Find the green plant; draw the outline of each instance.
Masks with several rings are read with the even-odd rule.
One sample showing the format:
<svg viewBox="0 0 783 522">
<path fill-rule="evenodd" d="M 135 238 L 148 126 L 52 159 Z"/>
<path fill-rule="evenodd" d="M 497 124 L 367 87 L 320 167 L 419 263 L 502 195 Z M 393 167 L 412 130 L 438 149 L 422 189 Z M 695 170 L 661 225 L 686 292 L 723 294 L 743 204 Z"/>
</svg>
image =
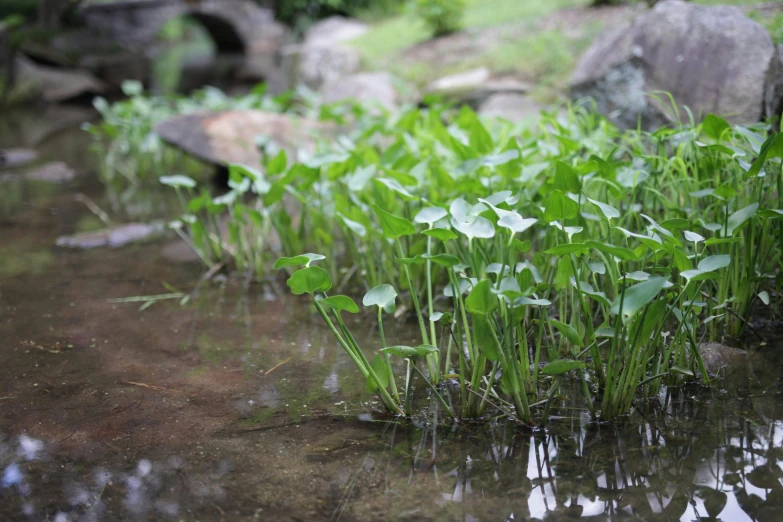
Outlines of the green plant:
<svg viewBox="0 0 783 522">
<path fill-rule="evenodd" d="M 321 141 L 295 161 L 268 143 L 260 166 L 231 166 L 229 193 L 214 197 L 187 178 L 164 178 L 182 200 L 183 216 L 174 224 L 211 269 L 222 264 L 263 278 L 272 256 L 285 256 L 274 265 L 290 271 L 289 285 L 295 294 L 310 294 L 319 313 L 390 412 L 414 414 L 412 386 L 420 383 L 457 418 L 484 417 L 489 409 L 527 424 L 546 422 L 563 382 L 575 381 L 588 408 L 603 420 L 627 413 L 639 398 L 655 397 L 663 385 L 711 379 L 698 353 L 701 342 L 743 336 L 754 316 L 778 312 L 781 302 L 781 243 L 783 239 L 783 136 L 764 126 L 741 127 L 709 114 L 700 125 L 689 121 L 651 132 L 618 130 L 605 119 L 577 106 L 556 115 L 544 114 L 537 128 L 521 130 L 503 121 L 482 121 L 471 109 L 415 108 L 393 115 L 350 104 L 314 107 L 321 118 L 348 123 L 351 130 L 334 141 Z M 374 351 L 361 348 L 340 314 L 358 312 L 358 305 L 341 293 L 366 294 L 364 302 L 378 317 L 380 342 Z M 418 347 L 389 347 L 386 342 L 389 317 L 398 297 L 415 315 Z M 394 379 L 394 356 L 409 360 L 402 383 Z"/>
<path fill-rule="evenodd" d="M 460 30 L 463 26 L 463 20 L 466 4 L 466 0 L 416 0 L 415 6 L 417 15 L 422 19 L 436 37 L 446 35 Z"/>
</svg>

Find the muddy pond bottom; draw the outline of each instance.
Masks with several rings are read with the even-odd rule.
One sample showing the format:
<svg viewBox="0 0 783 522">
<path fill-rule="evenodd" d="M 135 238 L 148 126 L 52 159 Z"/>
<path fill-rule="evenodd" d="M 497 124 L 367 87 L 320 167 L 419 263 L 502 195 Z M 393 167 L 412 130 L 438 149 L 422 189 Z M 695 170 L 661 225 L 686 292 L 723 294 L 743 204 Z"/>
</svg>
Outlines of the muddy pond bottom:
<svg viewBox="0 0 783 522">
<path fill-rule="evenodd" d="M 0 189 L 0 521 L 51 521 L 438 520 L 673 520 L 774 521 L 783 519 L 783 404 L 780 393 L 781 359 L 771 345 L 768 358 L 752 358 L 717 386 L 668 389 L 655 405 L 613 424 L 596 424 L 566 397 L 558 400 L 558 418 L 545 430 L 530 432 L 502 419 L 485 426 L 448 424 L 433 413 L 411 422 L 377 415 L 361 376 L 306 301 L 286 296 L 273 285 L 249 285 L 232 279 L 201 284 L 202 267 L 163 256 L 171 237 L 120 248 L 68 249 L 54 245 L 58 236 L 97 228 L 96 217 L 79 194 L 107 209 L 110 197 L 89 173 L 58 183 L 4 175 Z M 45 160 L 64 160 L 82 172 L 91 166 L 78 164 L 87 155 L 84 135 L 73 129 L 39 141 L 38 151 Z M 139 303 L 112 300 L 171 293 L 171 287 L 193 295 L 188 304 L 171 297 L 139 311 Z M 354 321 L 363 347 L 378 345 L 374 322 L 363 315 Z M 399 324 L 400 342 L 414 343 L 415 325 Z"/>
</svg>

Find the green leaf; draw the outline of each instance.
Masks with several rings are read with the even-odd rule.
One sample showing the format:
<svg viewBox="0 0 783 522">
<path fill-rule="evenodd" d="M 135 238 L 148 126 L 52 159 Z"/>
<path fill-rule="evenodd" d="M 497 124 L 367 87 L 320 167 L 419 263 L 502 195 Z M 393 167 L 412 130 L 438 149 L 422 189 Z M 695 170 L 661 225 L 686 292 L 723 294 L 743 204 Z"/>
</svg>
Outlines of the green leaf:
<svg viewBox="0 0 783 522">
<path fill-rule="evenodd" d="M 609 220 L 620 217 L 620 212 L 615 208 L 609 205 L 593 199 L 587 197 L 586 199 L 591 203 L 599 208 L 607 220 Z"/>
<path fill-rule="evenodd" d="M 707 272 L 714 271 L 726 267 L 730 264 L 730 255 L 713 255 L 703 258 L 698 264 L 698 269 L 702 271 Z"/>
<path fill-rule="evenodd" d="M 382 284 L 373 288 L 366 293 L 362 302 L 364 306 L 379 306 L 388 314 L 394 313 L 396 309 L 396 302 L 397 292 L 390 284 Z"/>
<path fill-rule="evenodd" d="M 326 292 L 331 288 L 332 284 L 329 274 L 324 269 L 317 266 L 310 266 L 297 271 L 287 280 L 287 284 L 291 290 L 296 295 L 300 295 L 306 293 L 313 294 L 318 291 Z"/>
<path fill-rule="evenodd" d="M 497 297 L 491 292 L 492 284 L 488 279 L 484 279 L 474 286 L 465 301 L 465 306 L 467 311 L 472 314 L 484 315 L 489 314 L 497 308 L 498 304 Z"/>
<path fill-rule="evenodd" d="M 496 361 L 500 359 L 500 353 L 495 338 L 492 333 L 489 321 L 485 315 L 476 315 L 473 319 L 474 343 L 489 361 Z"/>
<path fill-rule="evenodd" d="M 195 188 L 197 185 L 196 181 L 189 177 L 182 175 L 173 175 L 171 176 L 161 176 L 159 179 L 160 183 L 171 187 L 180 188 Z"/>
<path fill-rule="evenodd" d="M 555 376 L 564 374 L 572 370 L 583 369 L 585 368 L 585 364 L 581 361 L 560 359 L 551 362 L 544 366 L 541 371 L 544 375 Z"/>
<path fill-rule="evenodd" d="M 384 348 L 379 351 L 406 358 L 412 358 L 423 357 L 431 353 L 435 353 L 439 350 L 431 345 L 421 345 L 415 348 L 408 346 L 398 345 Z"/>
<path fill-rule="evenodd" d="M 580 347 L 584 347 L 584 342 L 583 340 L 577 331 L 573 326 L 563 323 L 559 320 L 551 319 L 550 321 L 563 336 L 573 345 Z"/>
<path fill-rule="evenodd" d="M 414 218 L 415 223 L 425 223 L 431 225 L 447 216 L 448 212 L 444 209 L 439 207 L 427 207 L 419 211 Z"/>
<path fill-rule="evenodd" d="M 415 228 L 413 224 L 405 218 L 397 217 L 387 212 L 376 205 L 372 205 L 379 218 L 384 235 L 389 238 L 394 239 L 407 235 L 411 235 L 415 233 Z"/>
<path fill-rule="evenodd" d="M 522 216 L 515 212 L 511 212 L 498 220 L 498 226 L 508 229 L 515 233 L 522 233 L 532 226 L 537 223 L 538 220 L 534 218 L 522 218 Z"/>
<path fill-rule="evenodd" d="M 620 314 L 620 303 L 623 299 L 623 305 L 622 316 L 631 317 L 635 315 L 645 306 L 655 298 L 668 282 L 667 278 L 656 276 L 652 276 L 647 280 L 624 290 L 625 297 L 619 295 L 612 304 L 611 311 L 614 314 Z"/>
<path fill-rule="evenodd" d="M 455 239 L 459 236 L 452 231 L 448 229 L 442 228 L 435 228 L 431 229 L 425 230 L 421 233 L 427 236 L 432 237 L 444 242 L 450 240 Z"/>
<path fill-rule="evenodd" d="M 470 238 L 477 238 L 488 239 L 495 236 L 495 230 L 491 222 L 486 218 L 479 216 L 472 222 L 468 223 L 452 219 L 451 222 L 452 226 L 460 232 Z"/>
<path fill-rule="evenodd" d="M 569 165 L 561 161 L 557 161 L 555 165 L 555 174 L 553 187 L 564 192 L 577 193 L 581 191 L 581 186 L 577 172 Z"/>
<path fill-rule="evenodd" d="M 671 368 L 672 372 L 692 377 L 694 376 L 693 372 L 690 370 L 681 366 L 675 365 L 674 364 Z"/>
<path fill-rule="evenodd" d="M 529 240 L 521 241 L 517 239 L 513 239 L 511 245 L 511 249 L 516 252 L 523 253 L 528 252 L 531 248 L 531 241 Z"/>
<path fill-rule="evenodd" d="M 360 223 L 352 220 L 346 217 L 342 214 L 338 213 L 339 216 L 348 229 L 358 236 L 362 238 L 366 237 L 367 234 L 366 227 Z"/>
<path fill-rule="evenodd" d="M 455 255 L 445 254 L 432 255 L 428 254 L 422 254 L 421 257 L 423 259 L 428 260 L 441 266 L 448 268 L 452 267 L 460 263 L 460 260 Z"/>
<path fill-rule="evenodd" d="M 287 159 L 287 155 L 285 149 L 281 149 L 278 154 L 271 159 L 268 163 L 266 169 L 268 175 L 273 176 L 281 173 L 285 171 L 288 162 Z"/>
<path fill-rule="evenodd" d="M 783 132 L 776 135 L 772 135 L 765 141 L 761 147 L 757 158 L 752 164 L 746 176 L 748 178 L 754 177 L 758 175 L 767 159 L 778 158 L 783 158 Z"/>
<path fill-rule="evenodd" d="M 729 185 L 722 185 L 713 191 L 713 195 L 727 201 L 732 199 L 738 195 L 737 191 Z"/>
<path fill-rule="evenodd" d="M 374 372 L 380 381 L 381 385 L 384 389 L 388 387 L 390 382 L 393 377 L 387 364 L 385 359 L 380 354 L 376 354 L 371 362 L 371 366 Z M 371 374 L 367 376 L 366 388 L 368 393 L 373 393 L 379 390 L 378 386 Z"/>
<path fill-rule="evenodd" d="M 728 217 L 727 224 L 727 236 L 732 236 L 736 230 L 737 230 L 746 222 L 755 215 L 759 207 L 759 203 L 754 203 L 735 212 Z"/>
<path fill-rule="evenodd" d="M 595 241 L 587 241 L 585 244 L 590 247 L 602 252 L 613 256 L 623 261 L 639 261 L 639 257 L 631 250 L 624 247 L 620 247 Z"/>
<path fill-rule="evenodd" d="M 571 254 L 576 253 L 581 253 L 586 251 L 590 248 L 586 244 L 578 243 L 564 243 L 549 249 L 544 252 L 546 254 L 558 256 L 562 256 Z"/>
<path fill-rule="evenodd" d="M 710 113 L 706 115 L 702 123 L 702 130 L 705 136 L 716 141 L 720 141 L 724 132 L 731 129 L 731 127 L 727 121 L 722 118 Z"/>
<path fill-rule="evenodd" d="M 344 311 L 350 313 L 358 313 L 359 309 L 355 302 L 350 297 L 343 295 L 332 296 L 318 299 L 319 304 L 325 307 L 333 309 L 337 311 Z"/>
<path fill-rule="evenodd" d="M 579 209 L 579 205 L 559 190 L 554 190 L 550 195 L 547 201 L 544 212 L 544 218 L 547 222 L 560 221 L 576 217 Z"/>
<path fill-rule="evenodd" d="M 297 256 L 289 257 L 282 257 L 277 259 L 273 267 L 274 269 L 278 269 L 290 266 L 309 266 L 312 262 L 325 259 L 325 256 L 320 254 L 306 253 Z"/>
</svg>

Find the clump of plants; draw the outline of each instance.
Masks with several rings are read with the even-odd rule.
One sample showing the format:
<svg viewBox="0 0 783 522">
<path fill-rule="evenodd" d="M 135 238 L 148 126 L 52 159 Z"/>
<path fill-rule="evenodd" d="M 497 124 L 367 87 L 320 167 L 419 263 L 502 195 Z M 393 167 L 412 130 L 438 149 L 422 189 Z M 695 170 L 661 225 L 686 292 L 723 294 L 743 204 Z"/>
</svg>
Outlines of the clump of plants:
<svg viewBox="0 0 783 522">
<path fill-rule="evenodd" d="M 435 37 L 443 36 L 460 30 L 463 26 L 463 20 L 466 4 L 465 0 L 416 0 L 415 5 L 415 12 L 422 20 L 432 32 Z"/>
<path fill-rule="evenodd" d="M 652 132 L 619 130 L 605 119 L 576 107 L 561 115 L 544 115 L 538 128 L 520 129 L 505 121 L 482 121 L 471 109 L 413 108 L 393 115 L 353 105 L 320 107 L 320 117 L 349 123 L 346 135 L 292 158 L 262 139 L 265 160 L 258 166 L 231 166 L 229 192 L 214 196 L 189 177 L 161 177 L 180 197 L 183 215 L 172 224 L 210 268 L 221 263 L 262 278 L 276 257 L 275 267 L 289 272 L 288 284 L 294 294 L 309 294 L 316 309 L 389 412 L 412 414 L 412 389 L 417 382 L 455 418 L 480 418 L 497 411 L 528 424 L 546 421 L 564 379 L 577 382 L 586 407 L 602 420 L 630 412 L 639 398 L 656 397 L 662 386 L 710 377 L 700 357 L 699 344 L 744 335 L 756 315 L 777 315 L 781 306 L 783 223 L 783 136 L 762 125 L 741 128 L 710 114 L 701 124 L 683 123 Z M 341 315 L 360 311 L 351 295 L 364 295 L 362 302 L 377 316 L 380 346 L 360 347 Z M 399 302 L 413 314 L 420 342 L 414 346 L 387 345 L 384 324 Z M 405 360 L 403 374 L 395 376 L 397 357 Z"/>
</svg>

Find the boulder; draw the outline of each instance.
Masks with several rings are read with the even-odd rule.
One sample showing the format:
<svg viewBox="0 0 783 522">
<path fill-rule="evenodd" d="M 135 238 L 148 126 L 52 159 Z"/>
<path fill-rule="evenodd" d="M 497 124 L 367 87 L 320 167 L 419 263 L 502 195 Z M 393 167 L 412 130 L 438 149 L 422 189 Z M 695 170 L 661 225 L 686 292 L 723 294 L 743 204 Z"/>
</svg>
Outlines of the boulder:
<svg viewBox="0 0 783 522">
<path fill-rule="evenodd" d="M 641 15 L 629 26 L 610 31 L 598 38 L 580 60 L 570 80 L 572 99 L 593 98 L 598 110 L 624 128 L 636 127 L 639 118 L 646 129 L 654 128 L 673 119 L 664 94 L 659 100 L 649 94 L 659 91 L 671 93 L 679 106 L 680 114 L 684 116 L 683 107 L 688 106 L 697 118 L 711 112 L 723 116 L 733 123 L 751 123 L 778 114 L 783 99 L 782 70 L 778 52 L 767 31 L 759 24 L 746 17 L 738 8 L 727 6 L 709 6 L 670 0 Z"/>
<path fill-rule="evenodd" d="M 748 352 L 744 350 L 731 347 L 715 342 L 708 342 L 699 344 L 699 350 L 706 369 L 711 373 L 717 373 L 721 368 L 743 362 L 747 360 Z"/>
<path fill-rule="evenodd" d="M 314 144 L 313 136 L 329 131 L 333 127 L 315 121 L 279 114 L 251 110 L 247 111 L 204 112 L 178 116 L 162 122 L 156 126 L 155 131 L 165 141 L 207 162 L 221 166 L 226 166 L 231 163 L 239 163 L 255 166 L 261 162 L 262 154 L 258 145 L 260 138 L 265 138 L 273 142 L 294 156 L 298 147 L 310 148 Z"/>
<path fill-rule="evenodd" d="M 359 73 L 328 81 L 322 88 L 322 98 L 324 103 L 334 103 L 350 99 L 365 103 L 377 103 L 387 109 L 391 109 L 397 106 L 402 100 L 403 96 L 396 86 L 400 83 L 389 72 L 376 72 L 372 73 Z"/>
<path fill-rule="evenodd" d="M 368 30 L 366 25 L 358 21 L 338 16 L 334 16 L 313 24 L 308 30 L 301 44 L 289 46 L 284 50 L 284 54 L 288 56 L 295 65 L 293 65 L 295 78 L 294 83 L 303 83 L 312 89 L 319 89 L 326 83 L 341 77 L 358 72 L 360 68 L 360 56 L 357 50 L 346 43 L 362 34 Z"/>
<path fill-rule="evenodd" d="M 528 121 L 534 121 L 539 117 L 543 107 L 527 96 L 515 93 L 506 93 L 500 92 L 490 96 L 479 105 L 478 112 L 480 116 L 500 118 L 513 122 Z"/>
<path fill-rule="evenodd" d="M 104 84 L 87 71 L 62 69 L 48 66 L 39 65 L 24 57 L 20 56 L 15 59 L 15 77 L 14 89 L 25 94 L 25 96 L 37 96 L 48 102 L 59 102 L 74 98 L 83 94 L 98 94 L 104 92 Z M 16 98 L 12 93 L 11 98 Z"/>
</svg>

